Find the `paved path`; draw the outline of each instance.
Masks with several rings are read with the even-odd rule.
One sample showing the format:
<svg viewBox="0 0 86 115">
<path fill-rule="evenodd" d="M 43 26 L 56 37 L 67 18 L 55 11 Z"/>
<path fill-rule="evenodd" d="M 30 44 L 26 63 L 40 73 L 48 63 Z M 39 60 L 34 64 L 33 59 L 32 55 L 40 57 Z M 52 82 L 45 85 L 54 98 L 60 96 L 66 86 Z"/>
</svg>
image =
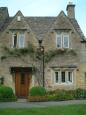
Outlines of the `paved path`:
<svg viewBox="0 0 86 115">
<path fill-rule="evenodd" d="M 39 107 L 43 107 L 56 106 L 68 105 L 77 104 L 75 105 L 82 104 L 86 104 L 86 100 L 74 100 L 66 101 L 52 102 L 30 102 L 20 101 L 20 100 L 16 102 L 0 102 L 0 109 L 3 108 L 28 108 Z"/>
</svg>

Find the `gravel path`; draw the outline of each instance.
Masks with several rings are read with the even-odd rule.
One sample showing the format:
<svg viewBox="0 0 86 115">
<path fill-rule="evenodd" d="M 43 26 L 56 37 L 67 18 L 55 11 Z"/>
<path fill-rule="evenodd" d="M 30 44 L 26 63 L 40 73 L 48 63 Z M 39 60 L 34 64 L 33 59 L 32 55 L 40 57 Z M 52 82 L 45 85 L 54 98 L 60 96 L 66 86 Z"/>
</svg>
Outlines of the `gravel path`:
<svg viewBox="0 0 86 115">
<path fill-rule="evenodd" d="M 19 100 L 16 102 L 0 102 L 0 109 L 5 108 L 27 108 L 40 107 L 40 108 L 43 107 L 56 106 L 68 105 L 77 104 L 75 105 L 82 104 L 86 104 L 86 100 L 74 100 L 66 101 L 52 102 L 54 101 L 50 102 L 27 102 L 24 100 Z"/>
</svg>

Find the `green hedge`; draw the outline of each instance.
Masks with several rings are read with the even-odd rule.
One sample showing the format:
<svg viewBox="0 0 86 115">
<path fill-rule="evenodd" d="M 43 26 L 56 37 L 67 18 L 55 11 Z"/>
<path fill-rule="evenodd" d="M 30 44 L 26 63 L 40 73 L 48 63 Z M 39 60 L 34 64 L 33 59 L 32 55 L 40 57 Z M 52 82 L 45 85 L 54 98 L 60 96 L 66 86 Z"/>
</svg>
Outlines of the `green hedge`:
<svg viewBox="0 0 86 115">
<path fill-rule="evenodd" d="M 67 100 L 80 99 L 86 99 L 86 89 L 82 89 L 70 90 L 58 90 L 60 89 L 57 90 L 48 92 L 47 94 L 48 96 L 48 100 L 54 101 Z"/>
<path fill-rule="evenodd" d="M 35 101 L 33 102 L 38 101 L 60 101 L 67 100 L 82 99 L 86 99 L 86 89 L 82 89 L 70 90 L 60 90 L 58 89 L 53 91 L 49 91 L 46 93 L 45 94 L 42 89 L 41 91 L 41 88 L 35 87 L 33 88 L 32 88 L 30 93 L 29 100 L 30 101 Z M 44 91 L 46 91 L 45 90 L 43 87 Z"/>
<path fill-rule="evenodd" d="M 70 90 L 72 91 L 60 90 L 55 90 L 57 91 L 49 92 L 48 93 L 48 100 L 50 101 L 54 101 L 67 100 L 71 100 L 75 98 L 74 95 L 75 97 L 75 91 Z"/>
<path fill-rule="evenodd" d="M 77 89 L 76 92 L 75 98 L 78 99 L 86 99 L 86 89 Z"/>
<path fill-rule="evenodd" d="M 46 95 L 46 91 L 44 87 L 38 86 L 36 87 L 32 87 L 30 90 L 30 94 L 28 95 L 33 96 L 45 96 Z"/>
<path fill-rule="evenodd" d="M 15 101 L 16 99 L 16 97 L 13 92 L 12 88 L 1 85 L 0 88 L 0 101 Z"/>
</svg>

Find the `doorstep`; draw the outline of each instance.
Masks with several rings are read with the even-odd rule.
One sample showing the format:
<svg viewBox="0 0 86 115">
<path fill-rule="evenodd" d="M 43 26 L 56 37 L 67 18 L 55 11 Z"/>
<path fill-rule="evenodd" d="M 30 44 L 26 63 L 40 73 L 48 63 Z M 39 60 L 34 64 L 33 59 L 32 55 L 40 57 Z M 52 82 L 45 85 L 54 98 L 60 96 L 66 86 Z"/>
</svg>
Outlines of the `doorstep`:
<svg viewBox="0 0 86 115">
<path fill-rule="evenodd" d="M 23 99 L 20 98 L 16 100 L 18 101 L 16 102 L 23 103 L 27 102 L 27 99 Z"/>
</svg>

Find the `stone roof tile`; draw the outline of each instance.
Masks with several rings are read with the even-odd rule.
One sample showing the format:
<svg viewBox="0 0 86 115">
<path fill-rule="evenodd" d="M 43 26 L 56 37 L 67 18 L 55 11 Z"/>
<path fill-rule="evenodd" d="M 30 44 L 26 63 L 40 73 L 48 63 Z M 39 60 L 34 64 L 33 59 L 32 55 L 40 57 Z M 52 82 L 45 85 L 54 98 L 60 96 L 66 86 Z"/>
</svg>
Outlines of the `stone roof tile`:
<svg viewBox="0 0 86 115">
<path fill-rule="evenodd" d="M 86 40 L 86 39 L 83 32 L 82 31 L 76 19 L 71 19 L 69 18 L 70 21 L 77 32 L 81 38 L 82 40 Z"/>
<path fill-rule="evenodd" d="M 54 17 L 26 17 L 26 20 L 29 25 L 31 29 L 39 40 L 40 37 L 42 39 L 45 35 L 50 29 L 52 26 L 52 25 L 54 22 L 56 18 Z"/>
<path fill-rule="evenodd" d="M 25 20 L 28 25 L 29 26 L 36 37 L 37 39 L 41 39 L 39 38 L 43 39 L 47 33 L 48 31 L 49 33 L 49 31 L 53 26 L 54 25 L 55 28 L 54 29 L 56 28 L 61 29 L 69 29 L 72 27 L 70 26 L 69 22 L 72 24 L 74 28 L 80 36 L 82 40 L 85 40 L 85 37 L 78 23 L 75 19 L 69 19 L 67 16 L 65 15 L 64 17 L 62 11 L 60 17 L 58 14 L 58 17 L 24 17 Z M 1 22 L 0 20 L 0 33 L 6 29 L 4 28 L 8 28 L 6 27 L 11 23 L 14 18 L 13 17 L 9 17 L 10 18 L 5 21 L 6 22 Z M 65 16 L 67 17 L 65 19 Z M 56 22 L 56 25 L 53 24 L 55 24 Z M 66 19 L 67 19 L 68 19 L 67 21 Z M 69 21 L 68 23 L 68 20 L 69 20 Z M 62 20 L 62 24 L 61 22 Z M 69 27 L 68 25 L 69 24 Z"/>
</svg>

